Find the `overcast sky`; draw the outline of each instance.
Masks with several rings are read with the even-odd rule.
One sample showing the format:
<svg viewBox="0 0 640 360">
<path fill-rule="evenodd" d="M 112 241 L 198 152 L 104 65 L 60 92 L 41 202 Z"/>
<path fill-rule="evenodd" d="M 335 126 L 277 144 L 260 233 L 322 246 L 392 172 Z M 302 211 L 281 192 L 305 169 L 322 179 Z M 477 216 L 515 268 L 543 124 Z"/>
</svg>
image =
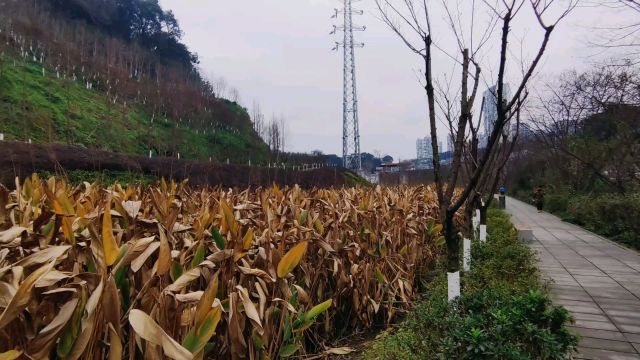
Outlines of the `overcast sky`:
<svg viewBox="0 0 640 360">
<path fill-rule="evenodd" d="M 184 32 L 184 42 L 200 56 L 202 74 L 209 76 L 224 77 L 230 85 L 239 90 L 242 104 L 250 109 L 253 101 L 257 99 L 268 119 L 272 113 L 283 114 L 287 122 L 287 150 L 305 152 L 315 150 L 342 155 L 342 54 L 330 50 L 339 37 L 329 34 L 333 25 L 339 22 L 330 18 L 334 8 L 341 7 L 341 0 L 160 0 L 161 6 L 174 12 Z M 356 4 L 366 13 L 355 17 L 356 22 L 367 27 L 366 33 L 356 33 L 359 40 L 367 44 L 356 52 L 359 110 L 362 151 L 390 154 L 397 159 L 416 158 L 415 139 L 428 135 L 425 95 L 418 81 L 420 62 L 380 20 L 373 0 L 364 0 Z M 595 51 L 592 44 L 594 28 L 615 26 L 628 21 L 634 15 L 625 10 L 583 6 L 577 9 L 559 27 L 554 34 L 538 75 L 538 81 L 550 78 L 567 69 L 584 67 L 589 63 L 603 58 L 591 56 Z M 528 59 L 534 52 L 540 32 L 534 19 L 524 15 L 513 27 L 515 32 L 513 42 L 517 44 L 519 38 L 527 39 L 524 47 L 515 46 L 512 51 Z M 449 71 L 451 63 L 441 53 L 435 72 L 441 77 Z M 436 20 L 435 33 L 444 34 L 451 33 L 443 24 L 444 12 L 431 14 Z M 453 38 L 443 34 L 439 41 L 442 46 L 454 45 Z M 493 64 L 483 69 L 486 82 L 491 77 Z M 487 52 L 495 52 L 495 48 L 488 47 Z M 441 137 L 446 131 L 439 129 Z"/>
</svg>

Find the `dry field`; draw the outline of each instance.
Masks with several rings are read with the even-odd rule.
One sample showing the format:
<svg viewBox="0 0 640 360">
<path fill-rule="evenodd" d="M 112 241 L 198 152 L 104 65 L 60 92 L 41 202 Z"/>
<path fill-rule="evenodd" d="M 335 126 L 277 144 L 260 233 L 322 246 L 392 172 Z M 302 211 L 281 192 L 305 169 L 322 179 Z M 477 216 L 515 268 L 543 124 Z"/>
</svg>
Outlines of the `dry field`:
<svg viewBox="0 0 640 360">
<path fill-rule="evenodd" d="M 182 184 L 163 183 L 156 187 L 103 188 L 87 183 L 74 188 L 57 179 L 43 180 L 33 176 L 10 192 L 0 185 L 0 359 L 28 358 L 153 359 L 231 358 L 270 359 L 318 354 L 330 357 L 350 350 L 329 347 L 335 339 L 390 323 L 411 306 L 418 280 L 441 254 L 441 226 L 436 224 L 437 208 L 434 193 L 424 187 L 404 188 L 355 188 L 335 190 L 269 187 L 242 191 L 215 189 L 194 189 Z"/>
</svg>

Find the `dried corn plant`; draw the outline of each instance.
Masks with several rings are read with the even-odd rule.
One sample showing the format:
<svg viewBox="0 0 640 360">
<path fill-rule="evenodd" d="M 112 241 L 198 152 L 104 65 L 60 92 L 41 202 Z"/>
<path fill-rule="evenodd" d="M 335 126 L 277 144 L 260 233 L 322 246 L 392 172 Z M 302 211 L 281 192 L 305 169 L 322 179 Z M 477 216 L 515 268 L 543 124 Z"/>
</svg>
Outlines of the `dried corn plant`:
<svg viewBox="0 0 640 360">
<path fill-rule="evenodd" d="M 157 187 L 102 188 L 89 182 L 75 188 L 53 178 L 45 181 L 34 175 L 11 192 L 0 186 L 0 358 L 120 359 L 125 358 L 175 359 L 230 358 L 269 359 L 323 353 L 327 356 L 348 352 L 349 348 L 329 348 L 331 341 L 351 332 L 388 324 L 410 307 L 417 282 L 441 253 L 441 226 L 436 224 L 437 202 L 434 193 L 426 187 L 301 190 L 297 187 L 246 190 L 192 189 L 185 184 L 162 183 Z"/>
</svg>

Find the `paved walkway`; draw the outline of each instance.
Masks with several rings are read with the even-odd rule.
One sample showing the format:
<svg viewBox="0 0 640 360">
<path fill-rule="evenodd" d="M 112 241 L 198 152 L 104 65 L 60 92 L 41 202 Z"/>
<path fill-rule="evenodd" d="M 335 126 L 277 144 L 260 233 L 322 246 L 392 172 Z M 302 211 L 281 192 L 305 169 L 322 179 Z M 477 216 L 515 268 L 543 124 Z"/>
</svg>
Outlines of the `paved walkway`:
<svg viewBox="0 0 640 360">
<path fill-rule="evenodd" d="M 536 208 L 511 198 L 507 198 L 507 211 L 512 214 L 513 223 L 525 225 L 532 229 L 536 239 L 530 244 L 539 254 L 540 268 L 545 277 L 552 280 L 551 289 L 554 302 L 561 304 L 571 312 L 575 320 L 574 330 L 582 336 L 577 359 L 640 359 L 640 256 L 637 252 L 627 249 L 577 226 L 563 222 L 558 217 L 545 213 L 537 213 Z"/>
</svg>

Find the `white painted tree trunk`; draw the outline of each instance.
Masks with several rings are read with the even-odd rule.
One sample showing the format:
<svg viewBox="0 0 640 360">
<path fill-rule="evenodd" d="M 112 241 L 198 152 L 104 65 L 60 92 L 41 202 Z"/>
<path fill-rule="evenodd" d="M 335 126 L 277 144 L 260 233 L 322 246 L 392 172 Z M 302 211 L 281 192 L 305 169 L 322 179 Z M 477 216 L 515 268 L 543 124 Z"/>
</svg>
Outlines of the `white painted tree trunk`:
<svg viewBox="0 0 640 360">
<path fill-rule="evenodd" d="M 0 133 L 0 141 L 4 141 L 4 133 Z"/>
<path fill-rule="evenodd" d="M 149 158 L 152 158 L 152 150 L 149 150 Z"/>
<path fill-rule="evenodd" d="M 470 271 L 471 253 L 471 240 L 466 238 L 463 241 L 463 270 L 466 272 Z"/>
<path fill-rule="evenodd" d="M 487 238 L 487 225 L 481 224 L 480 227 L 480 241 L 482 242 L 486 242 Z"/>
<path fill-rule="evenodd" d="M 451 301 L 459 297 L 460 295 L 460 273 L 458 270 L 457 272 L 451 273 L 447 273 L 448 279 L 448 300 Z"/>
</svg>

